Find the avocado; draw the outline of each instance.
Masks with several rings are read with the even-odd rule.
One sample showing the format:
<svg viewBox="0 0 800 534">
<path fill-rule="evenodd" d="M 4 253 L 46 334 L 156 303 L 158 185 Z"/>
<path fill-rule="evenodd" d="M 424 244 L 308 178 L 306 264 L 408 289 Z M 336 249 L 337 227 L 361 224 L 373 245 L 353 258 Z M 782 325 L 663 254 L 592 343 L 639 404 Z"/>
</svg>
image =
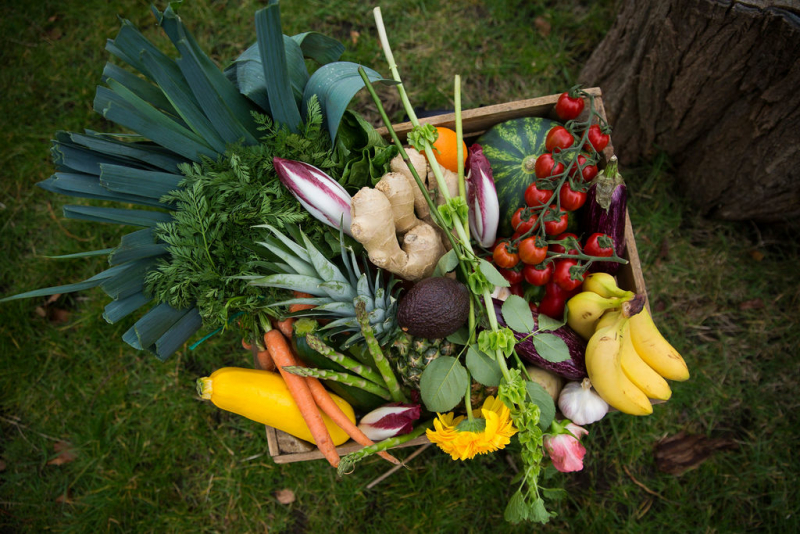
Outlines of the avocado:
<svg viewBox="0 0 800 534">
<path fill-rule="evenodd" d="M 470 305 L 470 294 L 468 288 L 463 284 L 453 279 L 445 277 L 430 277 L 422 280 L 414 285 L 401 299 L 398 305 L 397 320 L 400 327 L 410 335 L 430 339 L 443 338 L 457 331 L 468 320 Z"/>
</svg>

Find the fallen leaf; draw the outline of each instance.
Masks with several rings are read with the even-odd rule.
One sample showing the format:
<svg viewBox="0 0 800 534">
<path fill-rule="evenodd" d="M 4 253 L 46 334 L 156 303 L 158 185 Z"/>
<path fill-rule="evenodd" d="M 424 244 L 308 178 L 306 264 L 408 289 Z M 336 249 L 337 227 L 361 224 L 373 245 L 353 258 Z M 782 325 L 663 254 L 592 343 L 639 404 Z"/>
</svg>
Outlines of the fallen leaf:
<svg viewBox="0 0 800 534">
<path fill-rule="evenodd" d="M 750 256 L 756 261 L 762 261 L 764 258 L 764 254 L 758 250 L 754 250 L 750 252 Z"/>
<path fill-rule="evenodd" d="M 742 311 L 754 309 L 760 309 L 764 308 L 764 304 L 761 298 L 757 298 L 751 300 L 740 303 L 739 308 Z"/>
<path fill-rule="evenodd" d="M 661 245 L 659 253 L 659 258 L 661 258 L 665 260 L 669 260 L 669 252 L 670 248 L 669 246 L 669 242 L 667 238 L 664 238 L 661 244 Z"/>
<path fill-rule="evenodd" d="M 5 461 L 1 460 L 0 461 L 0 472 L 4 471 L 6 469 L 6 465 Z"/>
<path fill-rule="evenodd" d="M 541 17 L 536 17 L 534 21 L 534 25 L 537 30 L 541 36 L 546 37 L 551 33 L 551 26 L 549 22 L 545 18 Z"/>
<path fill-rule="evenodd" d="M 50 311 L 49 318 L 50 322 L 54 324 L 60 324 L 68 322 L 72 313 L 64 309 L 58 308 L 54 308 Z"/>
<path fill-rule="evenodd" d="M 683 431 L 675 435 L 663 438 L 656 445 L 654 454 L 657 466 L 660 471 L 674 475 L 680 475 L 699 466 L 705 461 L 717 450 L 737 448 L 737 444 L 734 440 L 726 438 L 709 438 L 705 436 L 687 434 Z"/>
<path fill-rule="evenodd" d="M 350 38 L 353 45 L 356 45 L 360 36 L 360 32 L 359 32 L 355 30 L 351 30 L 350 33 Z"/>
<path fill-rule="evenodd" d="M 294 492 L 290 489 L 283 489 L 275 492 L 275 496 L 279 503 L 286 505 L 293 503 L 296 499 Z"/>
<path fill-rule="evenodd" d="M 35 313 L 39 316 L 43 318 L 47 316 L 47 312 L 44 307 L 38 306 L 35 309 Z"/>
<path fill-rule="evenodd" d="M 60 465 L 74 461 L 77 457 L 76 454 L 72 448 L 72 444 L 63 440 L 55 443 L 53 447 L 58 454 L 56 457 L 47 462 L 47 465 Z"/>
<path fill-rule="evenodd" d="M 65 493 L 58 496 L 55 500 L 55 502 L 62 504 L 73 504 L 72 495 L 72 491 L 68 489 Z"/>
</svg>

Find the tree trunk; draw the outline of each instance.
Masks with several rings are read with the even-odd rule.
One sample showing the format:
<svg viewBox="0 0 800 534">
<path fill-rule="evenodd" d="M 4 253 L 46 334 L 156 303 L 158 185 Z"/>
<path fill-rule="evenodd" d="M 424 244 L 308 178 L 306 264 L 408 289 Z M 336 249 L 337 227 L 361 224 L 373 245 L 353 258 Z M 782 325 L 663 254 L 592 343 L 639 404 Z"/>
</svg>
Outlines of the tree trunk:
<svg viewBox="0 0 800 534">
<path fill-rule="evenodd" d="M 601 87 L 615 147 L 621 163 L 631 164 L 651 158 L 658 150 L 666 153 L 675 164 L 678 181 L 688 199 L 705 214 L 719 219 L 776 222 L 800 217 L 800 16 L 800 2 L 757 1 L 665 0 L 656 2 L 623 0 L 617 21 L 586 64 L 579 78 L 584 85 Z"/>
</svg>

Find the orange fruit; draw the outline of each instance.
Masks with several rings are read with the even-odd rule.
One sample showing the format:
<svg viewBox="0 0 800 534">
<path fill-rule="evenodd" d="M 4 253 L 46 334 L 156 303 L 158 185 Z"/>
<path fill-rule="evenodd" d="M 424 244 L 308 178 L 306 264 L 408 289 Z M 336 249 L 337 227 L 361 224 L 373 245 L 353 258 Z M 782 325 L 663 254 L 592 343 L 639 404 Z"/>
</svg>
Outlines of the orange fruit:
<svg viewBox="0 0 800 534">
<path fill-rule="evenodd" d="M 435 158 L 439 164 L 453 172 L 458 172 L 457 137 L 456 132 L 450 129 L 442 127 L 436 127 L 439 136 L 433 146 Z M 462 141 L 463 152 L 462 158 L 465 163 L 468 155 L 466 144 Z"/>
</svg>

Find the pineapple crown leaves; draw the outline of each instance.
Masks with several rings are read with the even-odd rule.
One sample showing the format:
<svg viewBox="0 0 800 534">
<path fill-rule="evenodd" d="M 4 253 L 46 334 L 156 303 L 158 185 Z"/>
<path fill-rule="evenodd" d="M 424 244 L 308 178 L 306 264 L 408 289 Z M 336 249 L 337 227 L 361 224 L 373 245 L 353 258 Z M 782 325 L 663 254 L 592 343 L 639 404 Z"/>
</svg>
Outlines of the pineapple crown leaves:
<svg viewBox="0 0 800 534">
<path fill-rule="evenodd" d="M 363 338 L 355 313 L 355 301 L 363 300 L 376 336 L 382 344 L 387 342 L 396 330 L 396 298 L 392 292 L 397 280 L 391 279 L 386 286 L 382 285 L 382 273 L 378 271 L 374 279 L 368 273 L 359 269 L 358 260 L 352 248 L 346 246 L 342 234 L 340 240 L 342 269 L 318 251 L 311 241 L 302 231 L 298 232 L 299 239 L 292 240 L 271 225 L 259 225 L 269 230 L 271 235 L 259 243 L 272 253 L 279 261 L 261 264 L 273 274 L 261 277 L 248 277 L 250 285 L 261 287 L 287 289 L 311 295 L 311 297 L 289 299 L 271 303 L 269 307 L 288 306 L 294 304 L 304 304 L 316 306 L 314 308 L 293 313 L 292 317 L 310 317 L 332 319 L 323 328 L 331 337 L 348 332 L 356 332 L 342 344 L 347 347 Z"/>
</svg>

